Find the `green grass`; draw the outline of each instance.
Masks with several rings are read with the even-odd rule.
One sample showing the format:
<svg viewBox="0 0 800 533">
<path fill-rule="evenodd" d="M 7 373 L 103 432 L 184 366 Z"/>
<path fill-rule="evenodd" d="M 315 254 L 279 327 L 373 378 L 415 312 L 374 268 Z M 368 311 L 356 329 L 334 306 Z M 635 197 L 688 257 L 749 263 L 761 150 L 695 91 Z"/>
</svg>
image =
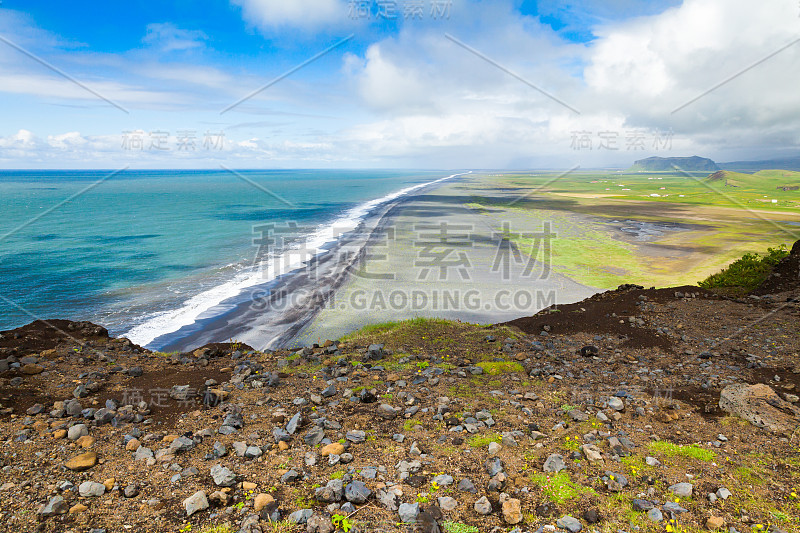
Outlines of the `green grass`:
<svg viewBox="0 0 800 533">
<path fill-rule="evenodd" d="M 774 267 L 780 260 L 789 255 L 789 251 L 784 244 L 776 248 L 768 248 L 767 254 L 748 253 L 741 257 L 719 272 L 698 283 L 700 287 L 708 289 L 738 289 L 738 292 L 748 292 L 758 287 L 768 276 Z"/>
<path fill-rule="evenodd" d="M 592 287 L 612 288 L 624 282 L 663 287 L 693 283 L 715 272 L 747 251 L 780 242 L 787 237 L 782 214 L 796 214 L 800 206 L 800 190 L 784 191 L 778 187 L 800 183 L 797 175 L 788 171 L 769 171 L 755 175 L 736 175 L 736 186 L 726 186 L 724 180 L 708 180 L 709 173 L 575 172 L 565 176 L 551 173 L 520 174 L 511 173 L 488 177 L 476 176 L 464 184 L 471 206 L 491 224 L 499 211 L 511 210 L 521 225 L 529 220 L 531 228 L 540 228 L 543 220 L 549 220 L 556 235 L 552 240 L 550 259 L 553 270 Z M 679 232 L 669 232 L 654 240 L 667 251 L 674 248 L 675 254 L 652 256 L 639 244 L 619 237 L 619 221 L 628 219 L 654 223 L 691 223 Z M 542 246 L 537 249 L 535 239 L 525 239 L 518 233 L 509 237 L 526 254 L 537 254 L 539 261 L 544 260 Z M 516 189 L 517 194 L 501 199 L 491 193 L 493 187 Z M 761 216 L 754 214 L 754 209 L 768 214 Z M 584 215 L 592 218 L 597 222 L 588 222 Z M 498 222 L 493 229 L 503 231 Z"/>
<path fill-rule="evenodd" d="M 494 376 L 507 373 L 518 372 L 524 372 L 525 370 L 523 366 L 516 362 L 480 362 L 476 366 L 482 368 L 485 373 L 491 376 Z"/>
<path fill-rule="evenodd" d="M 407 432 L 412 431 L 418 426 L 423 426 L 423 424 L 417 420 L 412 419 L 408 419 L 404 422 L 403 426 L 403 430 Z"/>
<path fill-rule="evenodd" d="M 228 523 L 224 523 L 224 524 L 213 526 L 206 527 L 199 531 L 199 533 L 232 533 L 233 531 L 232 526 Z"/>
<path fill-rule="evenodd" d="M 368 325 L 356 331 L 343 336 L 340 340 L 347 341 L 362 338 L 368 336 L 387 333 L 395 331 L 399 329 L 412 329 L 418 327 L 422 327 L 452 324 L 452 321 L 442 319 L 418 317 L 413 319 L 398 321 L 392 321 L 376 324 Z"/>
<path fill-rule="evenodd" d="M 477 527 L 458 522 L 443 522 L 442 525 L 446 533 L 479 533 L 480 531 Z"/>
<path fill-rule="evenodd" d="M 292 522 L 287 519 L 276 522 L 267 522 L 267 529 L 261 529 L 266 533 L 288 533 L 301 532 L 301 526 Z"/>
<path fill-rule="evenodd" d="M 649 448 L 651 452 L 657 453 L 667 457 L 683 457 L 708 462 L 712 461 L 716 458 L 716 454 L 712 451 L 704 449 L 695 444 L 689 445 L 679 445 L 666 441 L 656 441 L 649 444 Z"/>
<path fill-rule="evenodd" d="M 495 442 L 500 443 L 502 439 L 501 435 L 497 433 L 491 433 L 483 435 L 477 435 L 470 437 L 467 441 L 468 444 L 473 447 L 483 447 L 488 446 L 491 442 Z"/>
<path fill-rule="evenodd" d="M 569 501 L 577 499 L 583 495 L 594 494 L 594 489 L 572 482 L 568 473 L 562 471 L 557 474 L 553 474 L 549 476 L 542 473 L 536 473 L 531 475 L 531 481 L 538 486 L 542 488 L 544 494 L 549 500 L 558 505 L 561 505 Z"/>
</svg>

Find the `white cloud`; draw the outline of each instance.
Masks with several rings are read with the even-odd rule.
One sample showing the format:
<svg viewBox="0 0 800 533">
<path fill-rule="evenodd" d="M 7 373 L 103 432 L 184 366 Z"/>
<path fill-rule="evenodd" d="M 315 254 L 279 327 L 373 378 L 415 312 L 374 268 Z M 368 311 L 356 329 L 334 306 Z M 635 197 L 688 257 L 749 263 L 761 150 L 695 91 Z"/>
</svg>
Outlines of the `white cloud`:
<svg viewBox="0 0 800 533">
<path fill-rule="evenodd" d="M 754 138 L 763 126 L 795 123 L 800 109 L 796 90 L 800 77 L 796 66 L 800 57 L 800 43 L 764 59 L 798 37 L 797 5 L 770 0 L 759 5 L 748 2 L 730 2 L 723 0 L 687 0 L 679 7 L 670 9 L 659 15 L 632 20 L 598 29 L 599 39 L 590 50 L 585 76 L 589 90 L 597 94 L 597 100 L 626 114 L 633 121 L 664 121 L 692 133 L 724 129 L 733 122 L 753 128 Z M 722 85 L 693 102 L 688 103 L 721 83 Z M 759 60 L 765 60 L 746 72 L 742 71 Z M 671 112 L 684 104 L 689 104 L 675 113 Z"/>
<path fill-rule="evenodd" d="M 253 25 L 266 29 L 272 29 L 285 26 L 312 29 L 335 24 L 347 20 L 348 4 L 342 0 L 230 0 L 235 4 L 242 7 L 244 18 Z"/>
<path fill-rule="evenodd" d="M 797 5 L 770 0 L 760 5 L 722 0 L 688 0 L 657 15 L 605 23 L 594 28 L 597 39 L 583 46 L 563 41 L 536 20 L 512 15 L 496 3 L 471 11 L 476 20 L 488 21 L 477 31 L 461 31 L 453 34 L 485 55 L 582 112 L 573 114 L 518 80 L 442 38 L 442 29 L 404 27 L 399 35 L 372 44 L 362 58 L 348 57 L 343 70 L 353 78 L 362 101 L 377 117 L 342 132 L 354 146 L 375 147 L 374 153 L 431 161 L 454 160 L 457 153 L 478 167 L 547 153 L 553 160 L 576 160 L 586 165 L 627 164 L 643 154 L 626 151 L 626 136 L 636 130 L 648 132 L 648 151 L 652 153 L 655 132 L 674 131 L 672 150 L 677 155 L 699 153 L 725 160 L 736 159 L 741 149 L 768 151 L 777 145 L 785 149 L 788 141 L 796 148 L 800 137 L 800 72 L 796 67 L 800 58 L 800 43 L 788 48 L 676 112 L 672 111 L 797 38 Z M 617 134 L 619 151 L 572 151 L 571 140 L 574 131 L 592 132 L 611 131 Z M 468 20 L 461 20 L 461 28 L 473 28 Z"/>
<path fill-rule="evenodd" d="M 199 48 L 203 48 L 208 37 L 204 32 L 197 30 L 187 30 L 179 28 L 173 24 L 168 23 L 152 23 L 147 26 L 146 30 L 146 34 L 142 40 L 145 43 L 157 47 L 163 52 L 182 51 Z"/>
<path fill-rule="evenodd" d="M 166 92 L 154 91 L 121 84 L 115 81 L 96 81 L 84 83 L 91 91 L 71 80 L 55 74 L 9 73 L 0 71 L 0 87 L 3 92 L 30 95 L 48 98 L 86 100 L 94 101 L 101 105 L 108 105 L 99 97 L 101 96 L 115 103 L 144 103 L 176 101 L 175 97 Z"/>
<path fill-rule="evenodd" d="M 566 41 L 535 17 L 521 17 L 508 0 L 460 0 L 453 5 L 451 19 L 403 23 L 399 30 L 342 57 L 341 72 L 292 77 L 236 108 L 235 112 L 290 117 L 277 122 L 249 122 L 231 129 L 225 152 L 210 154 L 119 154 L 119 138 L 65 133 L 83 122 L 66 123 L 61 131 L 46 131 L 20 120 L 8 126 L 41 132 L 42 138 L 22 131 L 0 139 L 0 160 L 26 155 L 42 161 L 130 161 L 147 166 L 211 165 L 216 159 L 240 166 L 398 166 L 423 167 L 585 166 L 625 165 L 652 152 L 625 151 L 625 134 L 632 129 L 674 131 L 673 155 L 706 155 L 722 161 L 769 154 L 776 147 L 796 150 L 800 141 L 799 42 L 738 76 L 731 77 L 797 38 L 797 5 L 768 0 L 759 5 L 721 0 L 688 0 L 659 14 L 597 24 L 592 31 L 598 38 L 585 44 Z M 153 48 L 124 54 L 94 54 L 78 50 L 62 56 L 71 73 L 87 73 L 87 84 L 109 98 L 143 109 L 169 109 L 191 117 L 188 124 L 171 123 L 173 129 L 211 122 L 216 129 L 238 124 L 238 117 L 218 115 L 219 110 L 281 72 L 230 71 L 203 63 L 165 62 L 154 51 L 162 46 L 177 50 L 198 50 L 205 38 L 174 27 L 151 28 Z M 268 0 L 238 0 L 248 21 L 262 28 L 289 26 L 310 30 L 348 22 L 345 0 L 311 0 L 287 2 Z M 0 51 L 0 91 L 41 97 L 49 102 L 93 98 L 81 88 L 33 65 L 11 49 Z M 571 142 L 575 131 L 610 132 L 619 134 L 619 150 L 574 151 Z M 444 37 L 447 32 L 526 80 L 521 81 Z M 677 112 L 671 112 L 729 78 L 728 82 Z M 537 90 L 536 86 L 580 111 L 576 114 Z M 614 6 L 624 7 L 629 0 L 614 0 Z M 126 127 L 110 126 L 103 131 L 120 131 Z M 133 121 L 137 128 L 151 125 Z"/>
</svg>

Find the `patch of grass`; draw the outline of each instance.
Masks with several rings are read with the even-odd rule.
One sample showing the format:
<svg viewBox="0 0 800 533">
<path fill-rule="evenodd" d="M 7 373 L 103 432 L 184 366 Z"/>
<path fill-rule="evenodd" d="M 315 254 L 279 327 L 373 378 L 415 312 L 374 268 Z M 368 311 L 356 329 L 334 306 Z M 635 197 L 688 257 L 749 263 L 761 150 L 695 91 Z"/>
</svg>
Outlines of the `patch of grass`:
<svg viewBox="0 0 800 533">
<path fill-rule="evenodd" d="M 232 533 L 233 531 L 232 527 L 229 522 L 222 524 L 213 526 L 209 526 L 199 531 L 199 533 Z"/>
<path fill-rule="evenodd" d="M 480 435 L 476 435 L 468 439 L 467 442 L 470 446 L 475 447 L 483 447 L 488 446 L 491 442 L 495 442 L 500 443 L 502 439 L 501 435 L 497 433 L 489 433 L 491 434 Z"/>
<path fill-rule="evenodd" d="M 404 363 L 400 363 L 397 361 L 391 361 L 385 360 L 381 362 L 381 363 L 384 368 L 391 371 L 404 371 L 409 370 L 416 367 L 410 362 Z"/>
<path fill-rule="evenodd" d="M 163 357 L 171 357 L 175 355 L 180 355 L 184 352 L 174 351 L 172 352 L 153 352 L 152 355 Z M 78 351 L 77 348 L 76 351 Z"/>
<path fill-rule="evenodd" d="M 748 425 L 749 423 L 743 419 L 737 416 L 729 415 L 730 416 L 725 416 L 719 419 L 719 423 L 724 426 L 738 425 L 744 427 Z"/>
<path fill-rule="evenodd" d="M 525 370 L 523 366 L 516 362 L 480 362 L 476 366 L 482 368 L 485 373 L 491 376 L 494 376 L 502 374 L 517 372 L 524 372 Z"/>
<path fill-rule="evenodd" d="M 402 328 L 437 325 L 444 325 L 451 324 L 451 321 L 443 319 L 416 317 L 418 318 L 400 321 L 392 321 L 376 324 L 369 325 L 365 326 L 359 330 L 348 334 L 341 338 L 342 341 L 347 341 L 373 335 L 381 334 L 391 332 Z"/>
<path fill-rule="evenodd" d="M 409 431 L 413 431 L 416 427 L 417 426 L 423 426 L 423 424 L 417 420 L 411 419 L 407 419 L 409 420 L 404 421 L 403 427 L 404 431 L 408 432 Z"/>
<path fill-rule="evenodd" d="M 649 448 L 652 452 L 659 453 L 664 456 L 669 457 L 682 457 L 694 459 L 706 462 L 714 461 L 716 454 L 712 451 L 704 449 L 695 444 L 689 445 L 679 445 L 666 441 L 656 441 L 649 444 Z"/>
<path fill-rule="evenodd" d="M 287 519 L 276 522 L 268 522 L 267 527 L 264 531 L 268 533 L 292 533 L 301 531 L 299 525 L 292 522 Z"/>
<path fill-rule="evenodd" d="M 340 479 L 344 476 L 345 472 L 345 470 L 339 470 L 337 471 L 332 473 L 330 476 L 331 479 Z"/>
<path fill-rule="evenodd" d="M 479 533 L 480 531 L 477 527 L 458 522 L 443 522 L 442 525 L 446 533 Z"/>
<path fill-rule="evenodd" d="M 747 484 L 753 484 L 762 485 L 766 484 L 768 477 L 764 477 L 765 473 L 769 477 L 769 472 L 747 466 L 739 466 L 734 469 L 737 481 Z"/>
<path fill-rule="evenodd" d="M 583 494 L 593 494 L 596 492 L 590 487 L 582 486 L 571 481 L 568 473 L 562 471 L 558 473 L 548 476 L 542 473 L 536 473 L 531 475 L 531 481 L 542 489 L 544 494 L 549 500 L 558 505 L 561 505 L 568 501 L 580 498 Z"/>
<path fill-rule="evenodd" d="M 636 455 L 630 455 L 632 456 L 624 457 L 620 458 L 620 462 L 624 464 L 629 467 L 630 473 L 634 476 L 638 475 L 641 471 L 645 470 L 649 471 L 654 467 L 649 467 L 646 463 L 644 457 Z"/>
<path fill-rule="evenodd" d="M 314 374 L 321 370 L 323 366 L 320 364 L 309 363 L 296 366 L 289 366 L 281 370 L 289 374 L 306 373 L 310 374 Z"/>
<path fill-rule="evenodd" d="M 735 292 L 746 293 L 758 287 L 768 276 L 779 261 L 790 254 L 786 245 L 781 245 L 776 248 L 768 248 L 767 254 L 749 253 L 745 254 L 721 271 L 708 277 L 702 281 L 698 282 L 699 287 L 709 289 L 735 289 Z"/>
</svg>

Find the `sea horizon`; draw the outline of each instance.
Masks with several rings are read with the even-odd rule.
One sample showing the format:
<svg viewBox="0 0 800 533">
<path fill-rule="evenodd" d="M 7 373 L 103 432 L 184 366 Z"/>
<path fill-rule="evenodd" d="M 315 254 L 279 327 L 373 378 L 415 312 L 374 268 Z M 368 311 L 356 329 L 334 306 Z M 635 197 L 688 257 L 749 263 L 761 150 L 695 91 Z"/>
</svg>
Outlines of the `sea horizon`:
<svg viewBox="0 0 800 533">
<path fill-rule="evenodd" d="M 0 170 L 0 192 L 11 215 L 0 223 L 3 293 L 10 302 L 0 315 L 0 330 L 13 329 L 40 317 L 87 320 L 104 325 L 110 332 L 154 349 L 161 347 L 154 342 L 198 321 L 226 312 L 226 301 L 247 299 L 242 292 L 270 283 L 324 252 L 338 239 L 332 230 L 342 233 L 351 232 L 370 211 L 418 188 L 452 176 L 452 171 L 340 170 L 125 170 L 109 178 L 102 170 Z M 279 235 L 261 251 L 254 241 L 264 240 L 257 228 L 271 224 Z M 10 221 L 26 220 L 45 212 L 55 204 L 60 208 L 22 227 Z M 113 206 L 119 195 L 121 205 Z"/>
</svg>

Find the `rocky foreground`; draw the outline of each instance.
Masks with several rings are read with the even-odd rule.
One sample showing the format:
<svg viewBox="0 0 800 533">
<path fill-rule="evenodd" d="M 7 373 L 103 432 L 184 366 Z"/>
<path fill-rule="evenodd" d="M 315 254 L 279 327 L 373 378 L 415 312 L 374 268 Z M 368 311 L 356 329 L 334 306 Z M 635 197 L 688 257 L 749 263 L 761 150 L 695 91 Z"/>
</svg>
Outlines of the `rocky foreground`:
<svg viewBox="0 0 800 533">
<path fill-rule="evenodd" d="M 35 323 L 0 335 L 0 523 L 3 531 L 106 532 L 437 531 L 456 533 L 499 531 L 800 531 L 800 407 L 800 288 L 799 246 L 760 290 L 745 298 L 731 299 L 694 287 L 651 290 L 628 286 L 503 325 L 485 327 L 435 320 L 417 320 L 368 328 L 344 339 L 292 352 L 261 353 L 235 343 L 208 345 L 191 353 L 158 354 L 109 335 L 101 326 L 55 320 Z"/>
</svg>

